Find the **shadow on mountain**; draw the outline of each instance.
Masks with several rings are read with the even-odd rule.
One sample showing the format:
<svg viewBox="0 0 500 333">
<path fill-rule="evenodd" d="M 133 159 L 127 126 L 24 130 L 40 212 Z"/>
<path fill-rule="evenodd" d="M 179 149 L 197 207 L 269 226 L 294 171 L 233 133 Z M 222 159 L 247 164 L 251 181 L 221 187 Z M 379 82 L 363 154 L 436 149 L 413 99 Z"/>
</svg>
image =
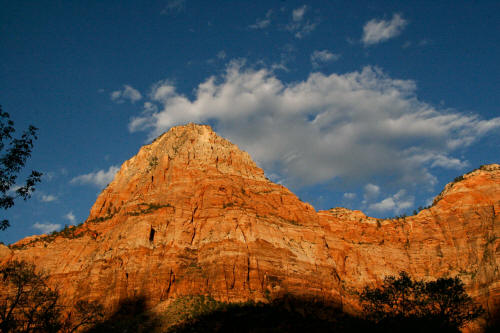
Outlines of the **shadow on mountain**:
<svg viewBox="0 0 500 333">
<path fill-rule="evenodd" d="M 233 303 L 220 302 L 206 296 L 189 296 L 181 297 L 172 301 L 165 311 L 159 314 L 152 314 L 147 308 L 147 299 L 143 297 L 130 298 L 121 302 L 116 312 L 105 321 L 90 329 L 86 332 L 162 332 L 177 333 L 200 332 L 240 332 L 244 333 L 263 332 L 304 332 L 308 333 L 319 332 L 423 332 L 459 332 L 457 328 L 440 329 L 436 322 L 420 319 L 403 319 L 376 323 L 372 321 L 345 313 L 336 304 L 286 295 L 281 298 L 272 300 L 268 303 L 257 302 Z M 489 327 L 486 332 L 498 332 L 498 320 Z"/>
<path fill-rule="evenodd" d="M 136 332 L 149 332 L 153 331 L 160 326 L 158 318 L 147 311 L 147 299 L 142 296 L 123 299 L 118 306 L 118 308 L 108 319 L 85 332 L 99 333 L 110 332 L 108 333 L 129 332 L 129 333 Z"/>
<path fill-rule="evenodd" d="M 291 297 L 276 299 L 269 303 L 257 303 L 253 302 L 239 303 L 221 303 L 212 311 L 208 311 L 169 328 L 168 332 L 176 333 L 195 332 L 361 332 L 370 329 L 374 325 L 367 321 L 344 313 L 335 305 L 316 301 Z"/>
<path fill-rule="evenodd" d="M 500 307 L 496 309 L 490 317 L 487 325 L 484 332 L 487 333 L 495 333 L 500 332 Z"/>
</svg>

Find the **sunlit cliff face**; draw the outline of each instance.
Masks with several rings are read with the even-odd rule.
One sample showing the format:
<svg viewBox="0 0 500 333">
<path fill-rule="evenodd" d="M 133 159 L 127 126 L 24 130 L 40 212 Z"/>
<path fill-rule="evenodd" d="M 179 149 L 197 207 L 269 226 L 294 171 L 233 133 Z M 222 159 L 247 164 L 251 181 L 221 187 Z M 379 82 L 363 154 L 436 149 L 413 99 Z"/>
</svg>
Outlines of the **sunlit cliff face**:
<svg viewBox="0 0 500 333">
<path fill-rule="evenodd" d="M 220 137 L 208 126 L 190 124 L 173 128 L 139 151 L 137 155 L 124 163 L 113 180 L 98 197 L 84 225 L 52 236 L 30 237 L 10 247 L 0 246 L 0 263 L 17 258 L 33 262 L 50 276 L 50 281 L 61 291 L 64 302 L 71 304 L 80 299 L 99 299 L 111 310 L 122 300 L 139 294 L 145 297 L 150 307 L 162 304 L 182 295 L 202 294 L 226 301 L 264 300 L 271 295 L 289 294 L 324 298 L 340 304 L 348 311 L 356 312 L 358 308 L 356 292 L 366 285 L 379 283 L 387 275 L 395 275 L 404 270 L 417 279 L 433 279 L 444 276 L 458 276 L 465 282 L 468 292 L 488 309 L 498 308 L 500 300 L 498 267 L 500 242 L 497 236 L 500 231 L 500 165 L 485 166 L 448 185 L 430 208 L 406 218 L 386 220 L 368 217 L 361 212 L 340 208 L 316 212 L 312 206 L 301 201 L 287 189 L 266 179 L 262 170 L 251 160 L 250 156 L 228 141 Z"/>
</svg>

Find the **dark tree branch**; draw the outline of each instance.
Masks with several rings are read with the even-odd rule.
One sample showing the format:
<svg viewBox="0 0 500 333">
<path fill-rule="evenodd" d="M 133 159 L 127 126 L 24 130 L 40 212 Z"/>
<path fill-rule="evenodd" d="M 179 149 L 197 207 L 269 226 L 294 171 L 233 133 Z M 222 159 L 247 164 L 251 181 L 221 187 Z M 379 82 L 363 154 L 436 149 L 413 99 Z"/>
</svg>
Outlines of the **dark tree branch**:
<svg viewBox="0 0 500 333">
<path fill-rule="evenodd" d="M 42 172 L 34 171 L 25 179 L 24 185 L 16 189 L 14 188 L 16 183 L 19 172 L 23 169 L 28 159 L 31 155 L 34 144 L 33 142 L 37 139 L 37 128 L 31 125 L 28 128 L 19 138 L 12 138 L 15 131 L 14 125 L 8 113 L 2 111 L 0 105 L 0 207 L 6 210 L 14 206 L 16 199 L 21 198 L 25 200 L 29 199 L 35 190 L 35 185 L 41 181 Z M 9 221 L 5 219 L 0 222 L 0 230 L 4 230 L 10 226 Z M 12 191 L 17 195 L 11 195 Z"/>
</svg>

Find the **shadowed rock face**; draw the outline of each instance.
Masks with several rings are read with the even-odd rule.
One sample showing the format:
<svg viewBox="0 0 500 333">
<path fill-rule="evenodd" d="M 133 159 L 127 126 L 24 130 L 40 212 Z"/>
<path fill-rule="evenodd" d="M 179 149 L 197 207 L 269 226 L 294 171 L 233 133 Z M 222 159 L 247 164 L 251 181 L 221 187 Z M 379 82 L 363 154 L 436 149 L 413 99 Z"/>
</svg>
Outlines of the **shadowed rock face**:
<svg viewBox="0 0 500 333">
<path fill-rule="evenodd" d="M 367 284 L 378 283 L 388 274 L 396 275 L 402 269 L 419 279 L 433 279 L 444 276 L 460 276 L 471 295 L 491 311 L 500 306 L 500 274 L 498 268 L 500 253 L 500 165 L 489 165 L 466 175 L 464 179 L 447 187 L 437 198 L 434 206 L 414 216 L 396 220 L 384 220 L 367 217 L 362 213 L 341 208 L 316 212 L 312 206 L 301 201 L 285 187 L 270 182 L 247 154 L 228 141 L 216 135 L 209 126 L 189 125 L 173 128 L 139 151 L 137 155 L 124 163 L 115 178 L 99 196 L 85 224 L 74 233 L 78 238 L 58 236 L 51 243 L 45 237 L 24 239 L 15 244 L 16 250 L 0 246 L 0 263 L 16 258 L 34 262 L 49 274 L 52 282 L 59 287 L 65 301 L 70 304 L 79 299 L 97 299 L 112 309 L 124 299 L 141 295 L 147 299 L 150 307 L 181 295 L 205 294 L 224 301 L 264 300 L 270 296 L 286 293 L 330 300 L 343 305 L 347 311 L 356 311 L 356 299 L 354 292 Z"/>
</svg>

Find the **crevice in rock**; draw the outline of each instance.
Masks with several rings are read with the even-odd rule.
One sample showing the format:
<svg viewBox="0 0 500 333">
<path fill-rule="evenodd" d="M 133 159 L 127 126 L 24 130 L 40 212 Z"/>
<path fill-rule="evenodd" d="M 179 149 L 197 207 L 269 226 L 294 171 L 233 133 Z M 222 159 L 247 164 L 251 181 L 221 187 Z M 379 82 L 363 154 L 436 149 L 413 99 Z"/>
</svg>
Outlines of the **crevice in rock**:
<svg viewBox="0 0 500 333">
<path fill-rule="evenodd" d="M 166 291 L 166 297 L 168 298 L 171 288 L 175 282 L 175 274 L 172 269 L 170 269 L 169 280 L 169 282 Z"/>
<path fill-rule="evenodd" d="M 152 243 L 154 240 L 155 235 L 156 231 L 153 227 L 151 227 L 149 237 L 149 241 Z"/>
<path fill-rule="evenodd" d="M 198 208 L 197 206 L 196 206 L 193 211 L 191 219 L 191 223 L 193 223 L 194 219 L 194 216 Z"/>
</svg>

